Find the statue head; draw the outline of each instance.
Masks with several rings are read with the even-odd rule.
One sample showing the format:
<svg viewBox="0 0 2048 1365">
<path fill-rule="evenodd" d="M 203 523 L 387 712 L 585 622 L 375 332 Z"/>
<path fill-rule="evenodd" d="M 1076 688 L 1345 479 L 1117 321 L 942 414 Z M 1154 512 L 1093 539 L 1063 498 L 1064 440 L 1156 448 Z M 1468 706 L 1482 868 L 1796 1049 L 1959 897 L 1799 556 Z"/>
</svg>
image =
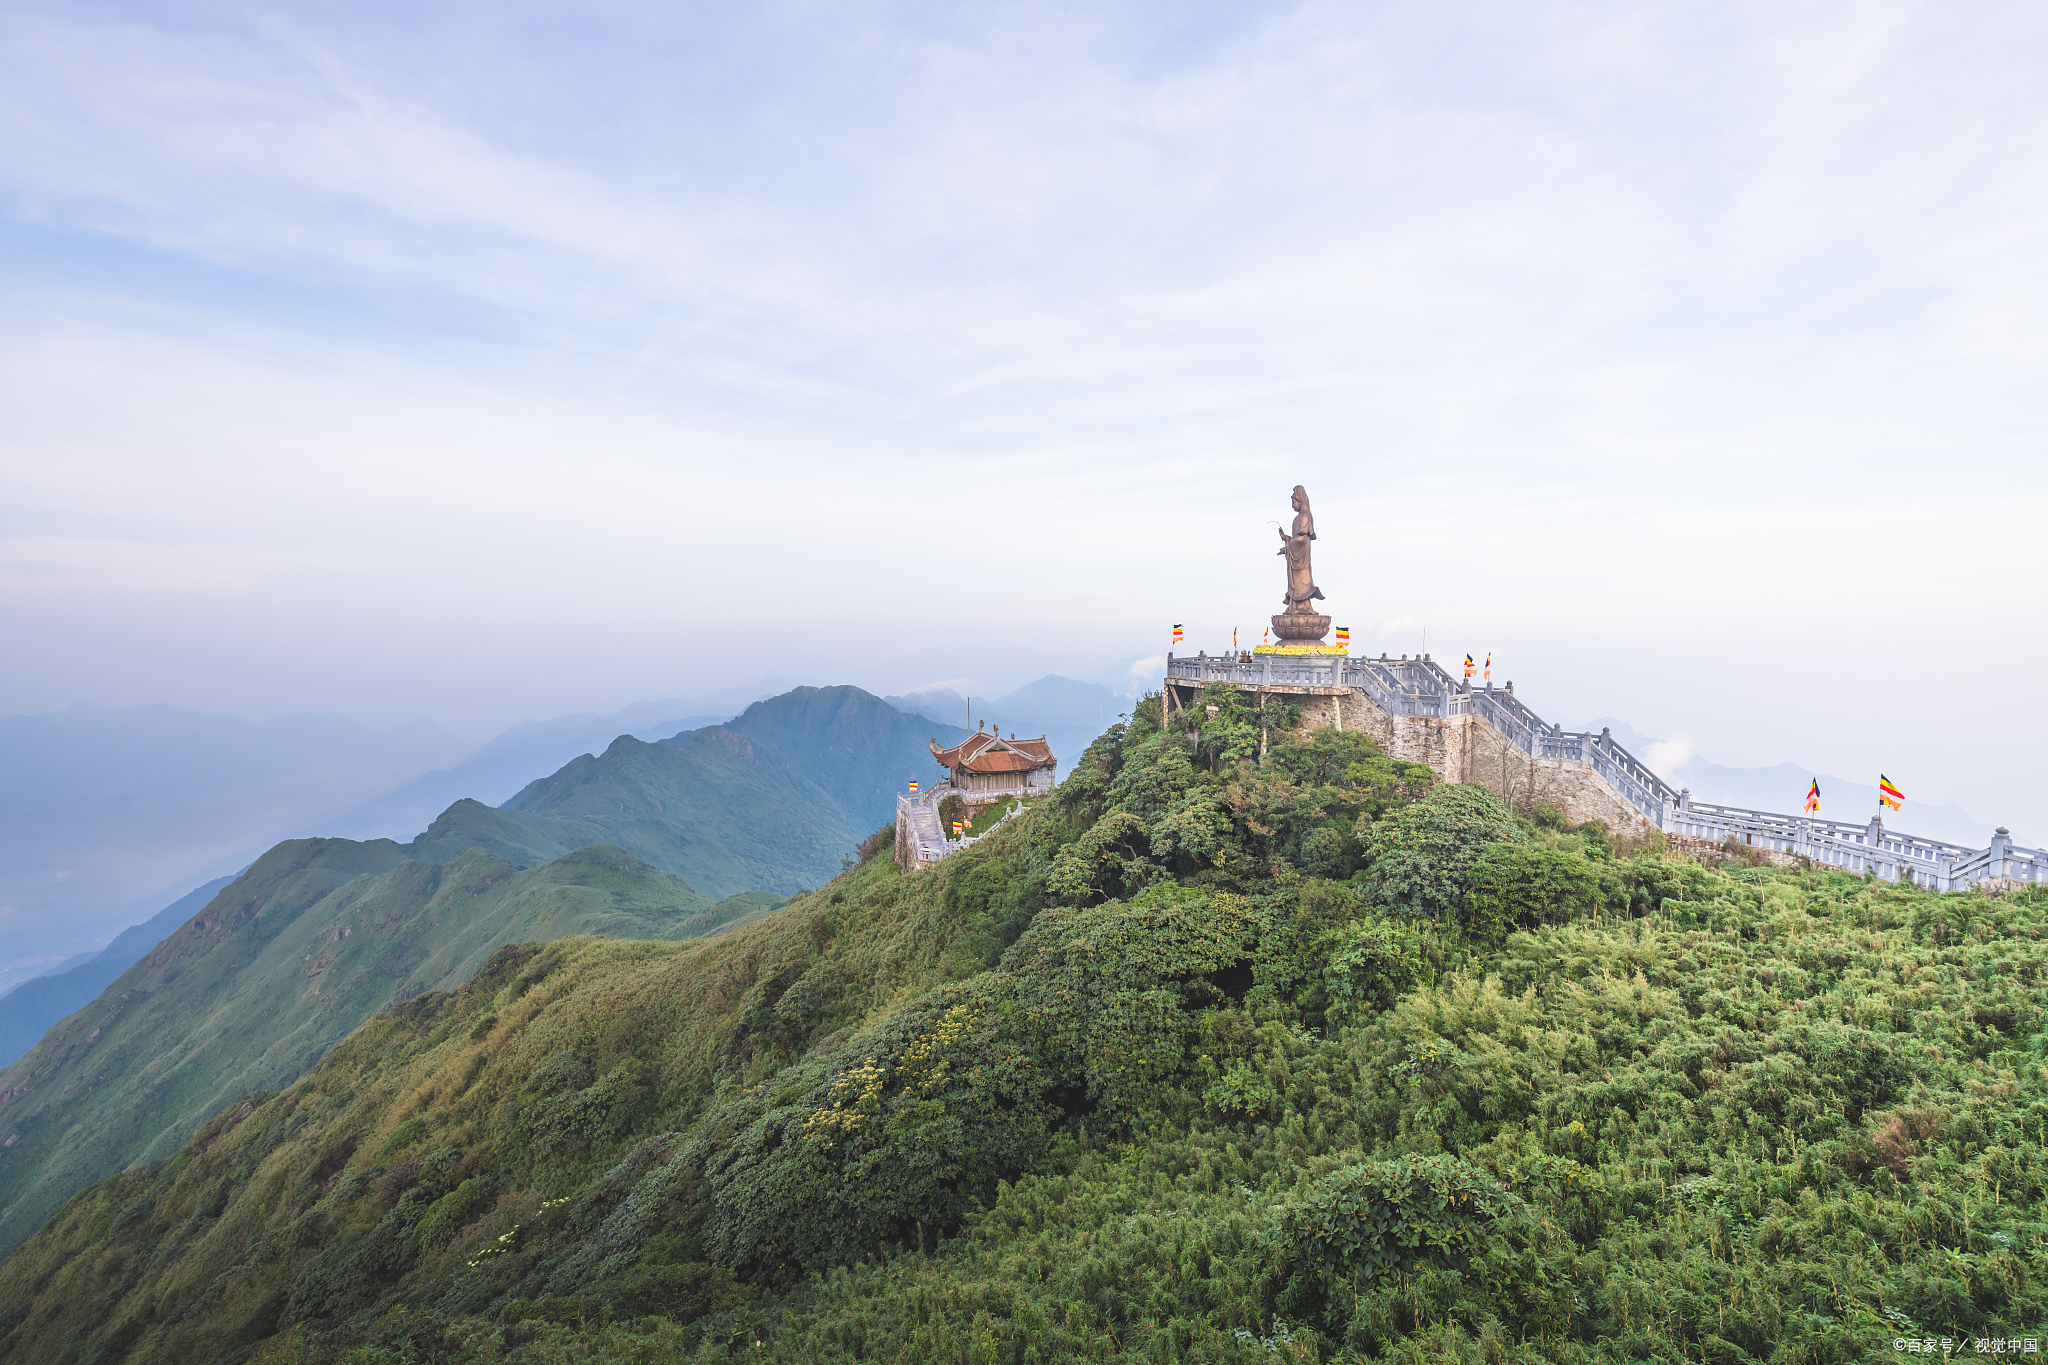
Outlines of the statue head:
<svg viewBox="0 0 2048 1365">
<path fill-rule="evenodd" d="M 1291 499 L 1292 505 L 1296 512 L 1292 532 L 1296 537 L 1305 536 L 1310 540 L 1316 539 L 1313 516 L 1305 489 L 1301 484 L 1293 487 Z"/>
</svg>

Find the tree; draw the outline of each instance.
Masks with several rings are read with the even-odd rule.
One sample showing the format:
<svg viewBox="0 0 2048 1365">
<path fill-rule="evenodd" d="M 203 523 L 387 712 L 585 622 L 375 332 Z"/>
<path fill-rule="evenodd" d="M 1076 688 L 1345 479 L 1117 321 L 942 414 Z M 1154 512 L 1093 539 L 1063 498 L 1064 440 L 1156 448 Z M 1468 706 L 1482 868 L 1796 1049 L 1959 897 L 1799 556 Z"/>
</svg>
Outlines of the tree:
<svg viewBox="0 0 2048 1365">
<path fill-rule="evenodd" d="M 1438 787 L 1421 800 L 1375 823 L 1367 836 L 1365 886 L 1368 900 L 1400 915 L 1449 922 L 1464 912 L 1472 867 L 1491 846 L 1521 842 L 1523 835 L 1511 809 L 1496 794 L 1475 785 L 1457 784 Z"/>
</svg>

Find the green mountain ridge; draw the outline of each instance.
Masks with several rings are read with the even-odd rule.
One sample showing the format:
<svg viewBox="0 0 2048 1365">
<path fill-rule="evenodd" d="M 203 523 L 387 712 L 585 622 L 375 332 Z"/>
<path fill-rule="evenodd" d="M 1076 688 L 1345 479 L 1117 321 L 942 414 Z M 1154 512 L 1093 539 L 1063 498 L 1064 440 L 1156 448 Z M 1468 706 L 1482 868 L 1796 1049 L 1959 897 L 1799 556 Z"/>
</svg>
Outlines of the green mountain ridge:
<svg viewBox="0 0 2048 1365">
<path fill-rule="evenodd" d="M 0 941 L 8 967 L 41 974 L 27 959 L 71 953 L 153 913 L 175 898 L 162 889 L 193 886 L 221 872 L 245 866 L 269 843 L 305 832 L 306 823 L 461 754 L 467 746 L 426 721 L 382 730 L 329 713 L 282 716 L 258 723 L 166 705 L 103 707 L 82 704 L 49 714 L 0 717 Z M 0 985 L 16 977 L 0 969 Z"/>
<path fill-rule="evenodd" d="M 892 814 L 891 774 L 924 762 L 929 728 L 855 688 L 807 688 L 755 705 L 728 727 L 708 727 L 653 745 L 626 737 L 524 791 L 507 810 L 459 800 L 410 843 L 316 839 L 283 842 L 0 1074 L 0 1252 L 13 1250 L 76 1190 L 130 1164 L 171 1153 L 204 1118 L 231 1097 L 290 1084 L 352 1029 L 396 998 L 459 984 L 497 945 L 588 933 L 658 941 L 717 932 L 780 902 L 782 892 L 827 881 L 856 845 Z M 685 872 L 711 889 L 700 895 Z"/>
<path fill-rule="evenodd" d="M 112 984 L 100 999 L 57 1025 L 0 1079 L 0 1120 L 8 1145 L 0 1172 L 0 1245 L 17 1245 L 69 1193 L 114 1169 L 174 1152 L 203 1118 L 234 1097 L 292 1083 L 363 1019 L 396 1000 L 467 978 L 492 950 L 506 942 L 584 933 L 664 940 L 715 932 L 780 903 L 767 893 L 748 893 L 717 904 L 612 845 L 594 844 L 523 870 L 489 850 L 471 847 L 445 862 L 420 861 L 404 845 L 305 839 L 282 844 Z"/>
<path fill-rule="evenodd" d="M 935 730 L 945 742 L 956 742 L 966 732 L 907 715 L 857 687 L 803 688 L 751 706 L 735 720 L 650 743 L 621 735 L 600 755 L 575 759 L 554 774 L 530 784 L 502 807 L 491 838 L 516 828 L 527 841 L 603 838 L 717 896 L 751 888 L 785 893 L 819 885 L 837 872 L 844 853 L 894 816 L 894 797 L 911 777 L 929 781 L 936 771 L 927 745 Z M 481 817 L 459 805 L 449 812 L 465 839 Z M 429 840 L 452 837 L 429 830 Z"/>
<path fill-rule="evenodd" d="M 458 989 L 424 993 L 368 1020 L 290 1087 L 226 1103 L 181 1151 L 94 1184 L 0 1266 L 0 1361 L 364 1365 L 410 1362 L 1272 1361 L 1846 1361 L 1892 1355 L 1895 1337 L 2037 1336 L 2048 1311 L 2048 1010 L 2048 894 L 1936 894 L 1861 877 L 1682 858 L 1389 761 L 1361 734 L 1294 731 L 1288 707 L 1219 690 L 1165 722 L 1154 698 L 1087 752 L 1055 796 L 944 863 L 906 875 L 875 855 L 814 892 L 715 937 L 668 943 L 582 937 L 496 948 Z M 443 906 L 477 885 L 450 863 Z"/>
<path fill-rule="evenodd" d="M 52 1024 L 93 1000 L 118 976 L 234 880 L 224 876 L 208 882 L 143 922 L 121 932 L 104 950 L 70 969 L 25 981 L 0 996 L 0 1067 L 12 1063 L 34 1046 Z"/>
</svg>

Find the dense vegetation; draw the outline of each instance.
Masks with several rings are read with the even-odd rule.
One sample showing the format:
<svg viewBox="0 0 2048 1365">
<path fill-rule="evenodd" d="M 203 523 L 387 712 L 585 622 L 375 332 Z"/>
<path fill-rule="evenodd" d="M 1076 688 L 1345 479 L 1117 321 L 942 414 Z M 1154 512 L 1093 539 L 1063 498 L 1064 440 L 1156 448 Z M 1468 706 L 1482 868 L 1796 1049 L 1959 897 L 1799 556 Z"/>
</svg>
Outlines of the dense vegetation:
<svg viewBox="0 0 2048 1365">
<path fill-rule="evenodd" d="M 1894 1337 L 2048 1336 L 2048 1039 L 2039 1010 L 2048 897 L 1936 895 L 1832 872 L 1705 866 L 1431 780 L 1352 734 L 1298 732 L 1222 691 L 1163 726 L 1155 702 L 1096 744 L 1052 800 L 937 868 L 905 877 L 878 855 L 785 909 L 712 940 L 672 945 L 579 939 L 499 950 L 468 983 L 374 1018 L 292 1088 L 227 1108 L 177 1157 L 95 1185 L 0 1269 L 0 1360 L 345 1361 L 1574 1359 L 1847 1360 L 1891 1353 Z"/>
</svg>

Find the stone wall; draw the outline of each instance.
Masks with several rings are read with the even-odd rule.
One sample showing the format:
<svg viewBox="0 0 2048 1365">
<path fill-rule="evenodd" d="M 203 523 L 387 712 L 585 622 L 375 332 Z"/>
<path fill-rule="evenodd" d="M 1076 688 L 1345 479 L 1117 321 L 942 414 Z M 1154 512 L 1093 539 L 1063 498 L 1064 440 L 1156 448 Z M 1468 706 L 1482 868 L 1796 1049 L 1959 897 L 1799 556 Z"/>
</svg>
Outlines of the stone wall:
<svg viewBox="0 0 2048 1365">
<path fill-rule="evenodd" d="M 1601 819 L 1616 833 L 1634 838 L 1655 829 L 1653 823 L 1587 764 L 1567 760 L 1531 758 L 1481 717 L 1396 717 L 1383 710 L 1362 690 L 1317 689 L 1313 694 L 1289 695 L 1286 700 L 1300 706 L 1302 729 L 1337 728 L 1368 732 L 1391 758 L 1428 765 L 1442 780 L 1473 783 L 1492 789 L 1520 808 L 1557 805 L 1573 823 Z"/>
<path fill-rule="evenodd" d="M 1645 836 L 1656 826 L 1588 764 L 1569 760 L 1530 757 L 1484 720 L 1470 717 L 1464 770 L 1459 779 L 1490 787 L 1524 810 L 1546 805 L 1560 807 L 1572 823 L 1599 819 L 1617 834 L 1629 837 Z"/>
</svg>

